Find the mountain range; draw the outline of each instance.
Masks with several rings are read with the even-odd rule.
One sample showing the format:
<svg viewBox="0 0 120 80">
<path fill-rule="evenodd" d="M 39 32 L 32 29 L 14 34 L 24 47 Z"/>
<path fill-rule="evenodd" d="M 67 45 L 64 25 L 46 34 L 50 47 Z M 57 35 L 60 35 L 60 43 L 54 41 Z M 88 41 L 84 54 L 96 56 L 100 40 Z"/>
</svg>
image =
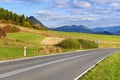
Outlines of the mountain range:
<svg viewBox="0 0 120 80">
<path fill-rule="evenodd" d="M 85 26 L 81 25 L 77 26 L 79 25 L 73 25 L 69 26 L 63 26 L 55 28 L 52 28 L 52 30 L 60 31 L 67 32 L 78 32 L 87 33 L 100 34 L 113 35 L 120 35 L 120 26 L 116 26 L 104 27 L 103 27 L 89 28 Z"/>
<path fill-rule="evenodd" d="M 103 27 L 89 28 L 83 25 L 73 25 L 69 26 L 63 26 L 55 28 L 48 28 L 56 31 L 70 32 L 76 32 L 81 33 L 79 32 L 84 33 L 88 33 L 99 34 L 112 35 L 120 35 L 120 26 L 113 26 L 107 27 Z M 31 16 L 27 19 L 31 20 L 34 25 L 39 25 L 39 27 L 41 27 L 44 28 L 42 27 L 47 28 L 46 26 L 45 26 L 38 20 L 33 16 Z"/>
<path fill-rule="evenodd" d="M 96 32 L 94 33 L 99 32 L 106 32 L 106 31 L 111 33 L 115 35 L 120 35 L 120 26 L 111 26 L 109 27 L 100 27 L 92 28 L 92 31 Z"/>
<path fill-rule="evenodd" d="M 89 33 L 93 33 L 93 31 L 89 28 L 85 26 L 81 25 L 76 26 L 78 25 L 72 25 L 70 26 L 65 26 L 54 28 L 51 29 L 53 30 L 67 32 L 76 32 Z"/>
</svg>

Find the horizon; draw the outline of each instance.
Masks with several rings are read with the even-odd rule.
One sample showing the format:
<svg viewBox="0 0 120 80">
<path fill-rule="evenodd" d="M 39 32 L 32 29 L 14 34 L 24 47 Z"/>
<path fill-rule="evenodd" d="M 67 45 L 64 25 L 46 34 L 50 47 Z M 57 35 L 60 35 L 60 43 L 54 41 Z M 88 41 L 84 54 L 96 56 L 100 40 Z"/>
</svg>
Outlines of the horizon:
<svg viewBox="0 0 120 80">
<path fill-rule="evenodd" d="M 120 12 L 120 1 L 118 0 L 98 0 L 59 0 L 43 0 L 45 1 L 39 0 L 33 0 L 35 1 L 29 0 L 15 0 L 17 1 L 11 0 L 4 0 L 0 1 L 0 7 L 1 7 L 10 11 L 20 14 L 20 15 L 23 14 L 26 16 L 34 16 L 36 18 L 46 26 L 50 28 L 51 27 L 57 27 L 69 25 L 83 25 L 90 28 L 99 27 L 103 27 L 116 26 L 120 25 L 119 20 L 120 22 L 120 16 L 119 18 Z"/>
</svg>

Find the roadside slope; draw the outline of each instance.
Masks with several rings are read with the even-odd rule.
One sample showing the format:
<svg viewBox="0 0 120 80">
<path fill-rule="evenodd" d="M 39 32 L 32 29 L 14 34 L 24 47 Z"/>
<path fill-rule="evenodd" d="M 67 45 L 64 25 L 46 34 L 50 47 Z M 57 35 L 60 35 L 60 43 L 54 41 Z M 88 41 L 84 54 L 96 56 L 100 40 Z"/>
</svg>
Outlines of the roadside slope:
<svg viewBox="0 0 120 80">
<path fill-rule="evenodd" d="M 119 76 L 120 72 L 119 69 L 120 71 L 120 52 L 119 52 L 117 53 L 116 53 L 110 56 L 100 63 L 94 68 L 83 76 L 83 77 L 80 78 L 80 80 L 89 80 L 87 79 L 92 80 L 119 80 L 120 78 L 120 74 Z"/>
</svg>

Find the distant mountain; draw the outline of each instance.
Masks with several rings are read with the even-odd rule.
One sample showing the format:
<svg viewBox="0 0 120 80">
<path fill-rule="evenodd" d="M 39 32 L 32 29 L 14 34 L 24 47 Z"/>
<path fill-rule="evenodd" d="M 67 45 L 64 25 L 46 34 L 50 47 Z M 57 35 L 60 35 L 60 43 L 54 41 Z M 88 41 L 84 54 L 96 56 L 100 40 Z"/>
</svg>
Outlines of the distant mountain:
<svg viewBox="0 0 120 80">
<path fill-rule="evenodd" d="M 73 25 L 69 26 L 65 26 L 54 28 L 51 29 L 53 30 L 66 32 L 77 32 L 88 33 L 92 33 L 92 30 L 91 30 L 85 26 L 81 25 L 77 26 L 78 25 Z"/>
<path fill-rule="evenodd" d="M 102 27 L 92 28 L 92 31 L 96 33 L 102 32 L 103 33 L 106 31 L 115 35 L 120 35 L 120 26 L 111 26 L 109 27 Z"/>
<path fill-rule="evenodd" d="M 115 34 L 108 31 L 97 31 L 99 32 L 94 32 L 94 34 L 100 34 L 111 35 L 115 35 Z"/>
<path fill-rule="evenodd" d="M 33 24 L 36 25 L 40 26 L 41 27 L 48 28 L 46 27 L 38 20 L 33 16 L 31 16 L 28 18 L 31 22 L 32 21 Z"/>
</svg>

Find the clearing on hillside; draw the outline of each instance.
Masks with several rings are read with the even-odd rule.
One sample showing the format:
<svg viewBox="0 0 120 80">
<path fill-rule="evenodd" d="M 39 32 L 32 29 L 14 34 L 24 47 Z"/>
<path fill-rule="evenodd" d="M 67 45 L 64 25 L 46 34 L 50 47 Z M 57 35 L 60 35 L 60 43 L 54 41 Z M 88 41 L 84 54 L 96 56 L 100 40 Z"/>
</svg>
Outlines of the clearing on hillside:
<svg viewBox="0 0 120 80">
<path fill-rule="evenodd" d="M 54 37 L 47 37 L 39 43 L 43 44 L 41 45 L 54 45 L 59 43 L 66 38 Z"/>
</svg>

